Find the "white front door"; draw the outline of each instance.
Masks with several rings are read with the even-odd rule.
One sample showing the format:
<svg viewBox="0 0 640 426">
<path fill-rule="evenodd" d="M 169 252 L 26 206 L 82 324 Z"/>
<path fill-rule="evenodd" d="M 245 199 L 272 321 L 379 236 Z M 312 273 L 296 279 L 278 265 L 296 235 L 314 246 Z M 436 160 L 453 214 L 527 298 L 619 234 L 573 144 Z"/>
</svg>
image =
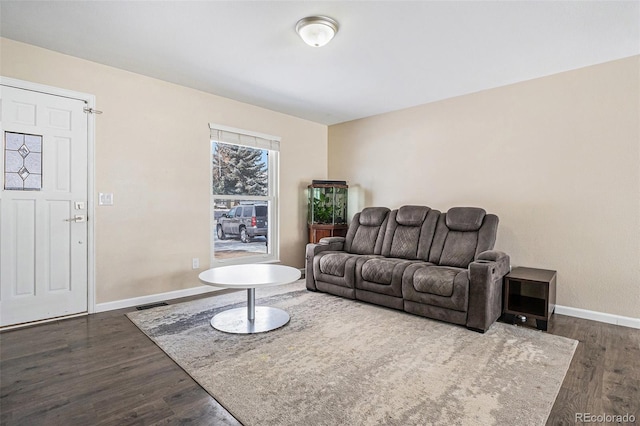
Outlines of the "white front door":
<svg viewBox="0 0 640 426">
<path fill-rule="evenodd" d="M 83 110 L 85 101 L 0 85 L 1 160 L 0 173 L 0 327 L 79 313 L 87 312 L 88 274 L 87 270 L 88 252 L 87 246 L 88 146 L 87 114 Z"/>
</svg>

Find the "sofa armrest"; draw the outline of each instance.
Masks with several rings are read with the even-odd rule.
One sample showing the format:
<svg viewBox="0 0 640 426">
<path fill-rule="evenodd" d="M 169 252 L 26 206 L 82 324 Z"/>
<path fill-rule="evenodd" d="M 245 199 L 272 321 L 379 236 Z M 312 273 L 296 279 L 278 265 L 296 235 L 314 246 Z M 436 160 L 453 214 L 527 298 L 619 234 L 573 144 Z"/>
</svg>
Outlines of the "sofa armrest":
<svg viewBox="0 0 640 426">
<path fill-rule="evenodd" d="M 319 240 L 319 244 L 339 244 L 342 246 L 337 250 L 342 250 L 346 239 L 345 237 L 333 236 L 335 237 L 326 237 L 322 238 Z"/>
<path fill-rule="evenodd" d="M 505 253 L 500 251 L 494 250 L 490 250 L 482 252 L 477 256 L 476 260 L 500 261 L 503 259 L 505 259 L 509 260 L 509 256 Z"/>
<path fill-rule="evenodd" d="M 503 283 L 503 277 L 510 272 L 510 257 L 505 253 L 498 251 L 485 251 L 477 256 L 476 260 L 469 265 L 469 280 L 470 280 L 468 313 L 467 318 L 467 327 L 473 330 L 484 332 L 499 318 L 502 313 Z"/>
<path fill-rule="evenodd" d="M 316 291 L 315 280 L 313 269 L 313 260 L 316 255 L 324 251 L 339 251 L 343 250 L 344 244 L 344 237 L 325 237 L 316 244 L 312 243 L 307 244 L 306 248 L 305 263 L 305 276 L 306 286 L 308 290 Z"/>
</svg>

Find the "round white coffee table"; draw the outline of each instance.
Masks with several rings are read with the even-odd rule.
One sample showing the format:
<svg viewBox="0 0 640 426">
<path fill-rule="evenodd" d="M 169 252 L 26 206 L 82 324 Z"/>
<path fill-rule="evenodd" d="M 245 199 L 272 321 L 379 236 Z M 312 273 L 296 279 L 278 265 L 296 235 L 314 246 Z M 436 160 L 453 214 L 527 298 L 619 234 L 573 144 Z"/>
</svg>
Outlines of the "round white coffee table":
<svg viewBox="0 0 640 426">
<path fill-rule="evenodd" d="M 247 289 L 247 307 L 230 309 L 217 314 L 211 319 L 211 325 L 216 329 L 227 333 L 250 334 L 270 331 L 286 325 L 290 319 L 289 314 L 283 310 L 277 308 L 262 306 L 255 307 L 255 288 L 280 285 L 294 282 L 302 277 L 300 270 L 289 266 L 270 264 L 245 264 L 219 267 L 207 270 L 199 274 L 200 281 L 208 285 L 224 288 Z"/>
</svg>

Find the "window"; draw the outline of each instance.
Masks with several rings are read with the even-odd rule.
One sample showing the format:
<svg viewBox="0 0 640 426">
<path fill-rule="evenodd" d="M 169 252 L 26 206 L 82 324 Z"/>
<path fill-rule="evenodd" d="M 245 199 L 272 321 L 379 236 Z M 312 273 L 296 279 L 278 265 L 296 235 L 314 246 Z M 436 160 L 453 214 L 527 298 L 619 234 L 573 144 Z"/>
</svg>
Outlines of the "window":
<svg viewBox="0 0 640 426">
<path fill-rule="evenodd" d="M 222 263 L 231 264 L 273 261 L 278 259 L 278 212 L 277 189 L 279 138 L 213 124 L 210 124 L 211 132 L 211 209 L 212 213 L 211 260 L 212 266 Z"/>
</svg>

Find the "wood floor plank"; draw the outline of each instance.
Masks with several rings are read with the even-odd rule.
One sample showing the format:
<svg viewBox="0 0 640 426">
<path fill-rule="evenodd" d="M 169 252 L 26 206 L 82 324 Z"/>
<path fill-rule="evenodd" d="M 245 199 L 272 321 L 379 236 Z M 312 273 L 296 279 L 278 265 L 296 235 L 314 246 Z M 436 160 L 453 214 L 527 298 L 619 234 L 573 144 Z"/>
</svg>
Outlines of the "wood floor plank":
<svg viewBox="0 0 640 426">
<path fill-rule="evenodd" d="M 71 319 L 0 333 L 0 425 L 38 425 L 240 425 L 237 421 L 189 376 L 124 316 L 132 308 Z M 554 314 L 549 324 L 549 333 L 576 339 L 579 344 L 547 422 L 548 425 L 575 425 L 576 413 L 623 415 L 629 413 L 640 419 L 640 330 Z"/>
<path fill-rule="evenodd" d="M 554 314 L 549 332 L 578 340 L 579 344 L 551 413 L 546 425 L 576 424 L 576 413 L 589 413 L 593 415 L 619 415 L 630 414 L 636 417 L 636 421 L 640 420 L 640 338 L 640 330 Z"/>
<path fill-rule="evenodd" d="M 2 425 L 55 425 L 84 424 L 88 425 L 107 424 L 152 424 L 170 420 L 178 424 L 190 419 L 199 419 L 199 424 L 210 424 L 211 419 L 230 417 L 228 413 L 189 376 L 133 325 L 124 315 L 128 310 L 117 313 L 107 313 L 55 322 L 34 327 L 0 333 L 0 421 Z M 193 398 L 201 403 L 199 409 L 188 413 L 186 408 L 192 408 L 185 400 L 175 402 L 169 397 L 191 387 Z M 26 339 L 32 338 L 31 344 L 25 344 Z M 206 418 L 197 417 L 205 412 Z"/>
</svg>

